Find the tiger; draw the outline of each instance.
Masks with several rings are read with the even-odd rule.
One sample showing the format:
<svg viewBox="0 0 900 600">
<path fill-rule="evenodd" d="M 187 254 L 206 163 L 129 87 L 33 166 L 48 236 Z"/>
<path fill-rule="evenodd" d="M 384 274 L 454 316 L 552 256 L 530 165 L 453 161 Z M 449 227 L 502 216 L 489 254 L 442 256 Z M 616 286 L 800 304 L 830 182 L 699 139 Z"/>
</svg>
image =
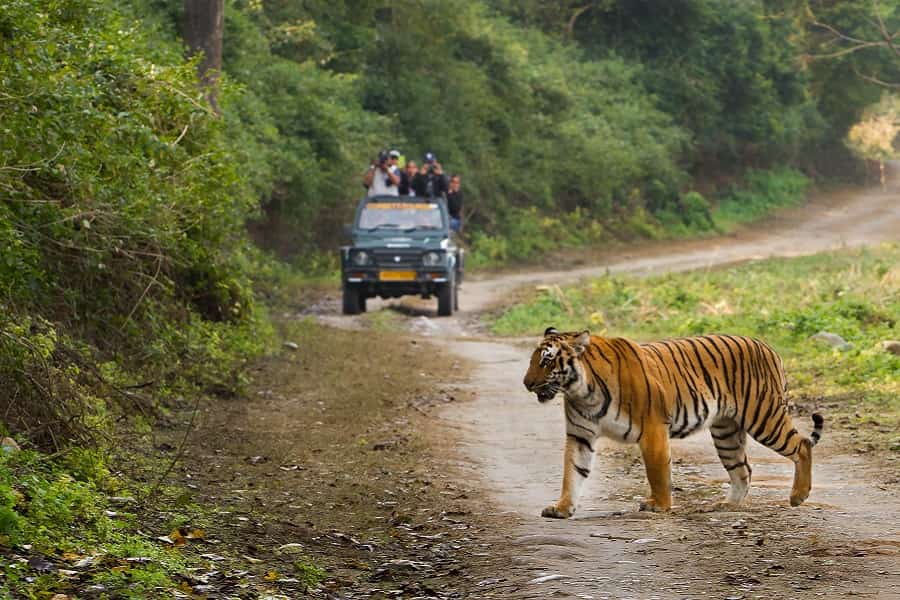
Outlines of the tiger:
<svg viewBox="0 0 900 600">
<path fill-rule="evenodd" d="M 705 428 L 710 430 L 717 453 L 731 480 L 725 505 L 740 505 L 747 495 L 752 471 L 746 453 L 747 435 L 794 462 L 794 477 L 789 504 L 799 506 L 810 494 L 812 479 L 812 450 L 822 435 L 824 419 L 819 413 L 811 415 L 814 427 L 808 439 L 795 430 L 786 402 L 786 379 L 781 358 L 768 344 L 754 338 L 735 335 L 707 335 L 640 343 L 628 339 L 593 336 L 589 331 L 561 332 L 550 326 L 532 355 L 523 384 L 542 404 L 563 393 L 566 428 L 562 490 L 558 501 L 542 510 L 543 518 L 568 518 L 574 513 L 582 486 L 593 466 L 595 443 L 601 436 L 640 446 L 651 494 L 638 505 L 640 510 L 666 512 L 672 508 L 670 438 L 684 438 Z"/>
</svg>

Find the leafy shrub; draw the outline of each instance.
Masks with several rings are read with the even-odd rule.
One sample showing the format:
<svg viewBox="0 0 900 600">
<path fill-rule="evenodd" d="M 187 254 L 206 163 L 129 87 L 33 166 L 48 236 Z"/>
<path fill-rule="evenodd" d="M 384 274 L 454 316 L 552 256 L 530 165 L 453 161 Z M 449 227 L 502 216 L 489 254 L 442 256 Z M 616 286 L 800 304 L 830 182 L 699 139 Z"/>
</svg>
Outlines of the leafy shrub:
<svg viewBox="0 0 900 600">
<path fill-rule="evenodd" d="M 104 556 L 105 567 L 99 562 L 83 573 L 84 581 L 103 584 L 111 598 L 140 598 L 170 596 L 174 585 L 171 575 L 184 569 L 184 559 L 177 553 L 170 552 L 141 533 L 128 533 L 135 528 L 132 515 L 118 508 L 113 519 L 108 512 L 107 494 L 113 481 L 100 455 L 90 451 L 72 450 L 54 458 L 29 450 L 0 454 L 0 545 L 31 556 L 57 557 L 68 554 Z M 55 573 L 36 577 L 17 560 L 6 560 L 0 552 L 0 571 L 5 577 L 5 586 L 0 591 L 0 598 L 7 589 L 19 597 L 47 597 L 55 591 L 71 591 L 72 581 Z M 147 564 L 125 561 L 136 557 L 148 560 Z"/>
<path fill-rule="evenodd" d="M 714 213 L 714 219 L 719 226 L 727 229 L 735 224 L 747 222 L 765 215 L 775 208 L 789 207 L 802 203 L 810 183 L 808 178 L 796 170 L 784 168 L 765 171 L 759 170 L 751 170 L 746 173 L 741 185 L 733 187 L 719 202 Z"/>
<path fill-rule="evenodd" d="M 557 216 L 546 216 L 535 207 L 527 209 L 508 208 L 501 215 L 501 225 L 497 234 L 493 235 L 477 230 L 471 234 L 471 251 L 467 258 L 468 264 L 475 267 L 502 264 L 507 262 L 539 259 L 545 253 L 562 248 L 575 248 L 598 242 L 605 237 L 603 227 L 591 218 L 586 211 L 579 209 Z"/>
<path fill-rule="evenodd" d="M 712 217 L 710 204 L 700 193 L 693 191 L 681 195 L 679 206 L 682 220 L 687 227 L 701 230 L 712 228 L 714 224 Z"/>
<path fill-rule="evenodd" d="M 0 476 L 0 545 L 8 546 L 19 542 L 19 534 L 21 529 L 20 516 L 15 510 L 17 495 L 9 481 L 5 481 Z"/>
</svg>

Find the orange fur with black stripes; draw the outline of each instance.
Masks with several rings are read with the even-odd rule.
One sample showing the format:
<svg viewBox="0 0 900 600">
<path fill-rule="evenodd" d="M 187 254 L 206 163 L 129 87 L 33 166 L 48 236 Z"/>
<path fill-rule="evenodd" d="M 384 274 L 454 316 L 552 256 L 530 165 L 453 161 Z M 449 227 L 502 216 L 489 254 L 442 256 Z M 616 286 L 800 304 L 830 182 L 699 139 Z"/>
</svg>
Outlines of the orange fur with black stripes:
<svg viewBox="0 0 900 600">
<path fill-rule="evenodd" d="M 795 474 L 789 503 L 796 507 L 808 497 L 811 488 L 812 449 L 822 434 L 823 418 L 813 414 L 814 429 L 808 439 L 795 429 L 785 401 L 786 382 L 780 357 L 766 344 L 753 338 L 727 335 L 708 335 L 639 344 L 628 339 L 591 336 L 588 331 L 565 333 L 549 328 L 532 356 L 523 384 L 543 402 L 563 393 L 567 432 L 562 491 L 559 501 L 543 510 L 543 517 L 568 518 L 575 510 L 581 485 L 591 472 L 596 439 L 602 436 L 640 445 L 651 490 L 640 509 L 665 511 L 671 507 L 670 438 L 682 438 L 706 428 L 710 429 L 717 452 L 732 481 L 727 503 L 740 504 L 747 495 L 751 474 L 746 452 L 747 435 L 794 462 Z"/>
</svg>

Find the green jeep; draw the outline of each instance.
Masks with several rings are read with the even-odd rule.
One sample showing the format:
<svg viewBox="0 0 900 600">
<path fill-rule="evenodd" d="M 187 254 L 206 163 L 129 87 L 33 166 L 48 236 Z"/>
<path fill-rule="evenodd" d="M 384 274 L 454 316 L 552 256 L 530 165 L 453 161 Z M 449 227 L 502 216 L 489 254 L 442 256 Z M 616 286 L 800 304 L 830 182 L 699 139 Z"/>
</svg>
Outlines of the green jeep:
<svg viewBox="0 0 900 600">
<path fill-rule="evenodd" d="M 418 295 L 426 299 L 437 295 L 439 316 L 448 316 L 458 309 L 458 289 L 463 277 L 463 249 L 459 247 L 451 235 L 447 208 L 444 200 L 412 197 L 379 196 L 360 200 L 353 224 L 349 228 L 351 246 L 341 246 L 341 259 L 344 314 L 357 314 L 366 310 L 366 300 L 372 297 L 391 298 L 406 295 Z"/>
</svg>

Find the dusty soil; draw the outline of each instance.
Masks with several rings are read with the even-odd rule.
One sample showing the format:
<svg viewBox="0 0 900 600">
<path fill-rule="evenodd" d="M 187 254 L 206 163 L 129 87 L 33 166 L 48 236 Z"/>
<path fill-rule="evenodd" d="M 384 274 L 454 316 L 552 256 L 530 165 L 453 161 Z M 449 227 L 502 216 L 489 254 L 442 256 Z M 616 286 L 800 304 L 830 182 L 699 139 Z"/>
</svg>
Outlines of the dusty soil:
<svg viewBox="0 0 900 600">
<path fill-rule="evenodd" d="M 186 590 L 207 598 L 293 598 L 304 596 L 327 598 L 471 598 L 484 574 L 498 571 L 485 531 L 488 521 L 473 508 L 481 503 L 477 482 L 469 481 L 456 456 L 446 451 L 446 437 L 435 438 L 438 407 L 471 401 L 472 394 L 458 384 L 468 378 L 471 365 L 413 336 L 368 330 L 362 333 L 321 327 L 297 312 L 281 316 L 283 340 L 298 344 L 258 364 L 249 396 L 202 402 L 188 444 L 165 493 L 187 488 L 189 499 L 167 498 L 157 504 L 174 506 L 170 519 L 150 526 L 165 534 L 181 520 L 206 532 L 203 539 L 188 542 L 179 552 L 208 562 L 208 569 L 184 578 Z M 174 428 L 170 437 L 160 436 L 157 445 L 175 453 L 182 429 Z M 313 566 L 324 570 L 319 586 L 309 580 Z M 190 410 L 176 415 L 181 423 L 191 420 Z"/>
<path fill-rule="evenodd" d="M 532 340 L 491 340 L 480 327 L 478 314 L 503 303 L 521 286 L 567 282 L 612 271 L 646 273 L 704 268 L 777 255 L 791 255 L 900 239 L 900 190 L 893 188 L 835 195 L 730 237 L 593 254 L 565 262 L 566 269 L 524 271 L 467 281 L 461 294 L 462 313 L 437 320 L 432 301 L 372 302 L 367 316 L 343 317 L 336 297 L 283 317 L 285 340 L 299 344 L 260 366 L 250 397 L 203 405 L 194 438 L 173 477 L 190 488 L 193 502 L 221 507 L 203 523 L 210 538 L 185 551 L 228 554 L 226 563 L 209 563 L 221 573 L 243 573 L 244 588 L 206 590 L 210 597 L 296 597 L 303 594 L 333 598 L 773 598 L 900 597 L 900 466 L 895 455 L 854 453 L 851 434 L 830 423 L 816 453 L 814 488 L 808 503 L 794 510 L 787 505 L 790 464 L 762 448 L 753 448 L 754 479 L 750 504 L 736 512 L 713 512 L 727 478 L 706 434 L 674 444 L 675 510 L 667 515 L 638 514 L 636 498 L 646 493 L 643 469 L 635 447 L 602 445 L 576 518 L 566 521 L 541 519 L 540 509 L 556 499 L 561 478 L 563 422 L 559 404 L 539 406 L 520 384 Z M 322 584 L 307 591 L 300 564 L 318 564 L 328 571 Z"/>
</svg>

